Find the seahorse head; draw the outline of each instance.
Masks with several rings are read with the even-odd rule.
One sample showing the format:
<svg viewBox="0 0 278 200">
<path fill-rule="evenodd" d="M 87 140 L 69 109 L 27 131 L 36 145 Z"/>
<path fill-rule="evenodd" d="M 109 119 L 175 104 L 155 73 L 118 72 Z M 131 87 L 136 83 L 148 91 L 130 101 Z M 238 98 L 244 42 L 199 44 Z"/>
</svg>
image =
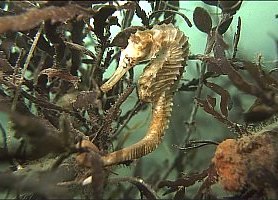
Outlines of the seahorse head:
<svg viewBox="0 0 278 200">
<path fill-rule="evenodd" d="M 101 86 L 101 90 L 105 92 L 109 91 L 121 78 L 129 69 L 135 66 L 139 62 L 150 59 L 150 58 L 154 57 L 157 48 L 155 44 L 153 31 L 151 30 L 148 30 L 144 31 L 138 31 L 134 34 L 131 35 L 128 41 L 128 46 L 124 49 L 122 50 L 120 58 L 119 65 L 117 69 L 107 82 L 105 83 Z"/>
<path fill-rule="evenodd" d="M 132 35 L 131 35 L 128 41 L 128 45 L 125 50 L 124 49 L 121 55 L 123 60 L 125 57 L 134 59 L 136 61 L 141 61 L 141 60 L 146 58 L 149 56 L 153 43 L 153 36 L 151 32 L 149 31 L 139 31 Z"/>
</svg>

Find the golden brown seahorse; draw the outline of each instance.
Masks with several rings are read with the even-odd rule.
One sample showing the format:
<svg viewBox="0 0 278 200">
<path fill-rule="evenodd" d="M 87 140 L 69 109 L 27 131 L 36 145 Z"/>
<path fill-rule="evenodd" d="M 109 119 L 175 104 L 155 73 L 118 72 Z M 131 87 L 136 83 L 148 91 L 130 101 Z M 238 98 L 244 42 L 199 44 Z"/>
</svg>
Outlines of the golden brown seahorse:
<svg viewBox="0 0 278 200">
<path fill-rule="evenodd" d="M 173 96 L 177 88 L 180 79 L 184 70 L 185 63 L 187 59 L 189 50 L 188 37 L 186 37 L 182 31 L 170 24 L 163 24 L 161 25 L 155 25 L 151 30 L 138 31 L 130 36 L 127 47 L 123 50 L 122 50 L 118 68 L 117 69 L 108 81 L 101 86 L 101 91 L 106 92 L 112 88 L 122 77 L 127 71 L 141 61 L 150 60 L 139 79 L 138 86 L 139 99 L 152 104 L 152 119 L 148 130 L 144 138 L 138 142 L 130 146 L 108 154 L 102 157 L 105 166 L 117 164 L 142 157 L 156 149 L 161 142 L 165 131 L 168 127 L 169 120 L 171 113 L 173 103 Z"/>
</svg>

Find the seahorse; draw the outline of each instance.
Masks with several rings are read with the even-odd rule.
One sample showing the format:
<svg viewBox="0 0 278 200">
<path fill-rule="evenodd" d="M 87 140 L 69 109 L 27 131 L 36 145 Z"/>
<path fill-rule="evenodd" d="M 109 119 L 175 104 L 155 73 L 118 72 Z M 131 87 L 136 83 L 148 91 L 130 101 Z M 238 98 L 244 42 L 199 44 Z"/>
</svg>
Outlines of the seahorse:
<svg viewBox="0 0 278 200">
<path fill-rule="evenodd" d="M 142 31 L 138 31 L 130 36 L 127 47 L 122 50 L 118 67 L 110 79 L 101 86 L 101 90 L 105 92 L 109 91 L 122 77 L 126 72 L 140 62 L 149 60 L 149 64 L 145 68 L 138 81 L 138 94 L 140 100 L 152 104 L 152 117 L 150 125 L 146 134 L 143 139 L 130 146 L 108 154 L 103 156 L 102 159 L 105 167 L 118 164 L 139 158 L 146 155 L 155 150 L 162 141 L 165 131 L 168 127 L 169 121 L 171 114 L 173 103 L 173 98 L 174 94 L 177 89 L 179 81 L 183 73 L 189 53 L 189 48 L 188 37 L 181 31 L 172 24 L 163 24 L 161 25 L 156 25 L 151 29 Z"/>
</svg>

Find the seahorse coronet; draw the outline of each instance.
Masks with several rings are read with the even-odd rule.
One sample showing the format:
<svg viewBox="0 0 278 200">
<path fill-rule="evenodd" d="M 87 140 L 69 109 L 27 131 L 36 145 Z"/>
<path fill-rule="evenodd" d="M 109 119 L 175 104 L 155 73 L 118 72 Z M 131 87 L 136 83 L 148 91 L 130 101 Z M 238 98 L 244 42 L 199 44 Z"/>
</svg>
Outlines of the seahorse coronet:
<svg viewBox="0 0 278 200">
<path fill-rule="evenodd" d="M 127 47 L 121 52 L 119 66 L 109 80 L 101 86 L 102 91 L 106 92 L 112 88 L 130 68 L 134 67 L 139 62 L 146 60 L 150 60 L 148 65 L 144 69 L 138 81 L 138 95 L 140 100 L 146 102 L 151 103 L 152 107 L 152 118 L 147 132 L 143 139 L 132 145 L 117 151 L 101 156 L 105 167 L 118 164 L 131 160 L 137 159 L 148 154 L 156 149 L 161 142 L 165 132 L 169 125 L 169 119 L 171 115 L 174 94 L 177 90 L 178 83 L 183 73 L 189 50 L 188 37 L 181 31 L 172 24 L 163 24 L 161 25 L 156 25 L 151 29 L 142 31 L 138 31 L 130 36 Z"/>
</svg>

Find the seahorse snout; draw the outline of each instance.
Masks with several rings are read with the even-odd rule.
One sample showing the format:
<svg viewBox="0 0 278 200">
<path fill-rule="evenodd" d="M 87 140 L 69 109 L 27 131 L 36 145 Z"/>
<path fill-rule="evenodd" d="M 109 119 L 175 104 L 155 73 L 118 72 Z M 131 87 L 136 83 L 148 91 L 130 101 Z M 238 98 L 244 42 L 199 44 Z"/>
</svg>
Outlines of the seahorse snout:
<svg viewBox="0 0 278 200">
<path fill-rule="evenodd" d="M 119 64 L 119 66 L 112 76 L 110 77 L 108 81 L 107 81 L 100 87 L 103 92 L 106 92 L 112 89 L 113 86 L 123 77 L 126 72 L 136 64 L 132 58 L 127 57 L 125 53 L 123 52 L 122 52 Z"/>
</svg>

